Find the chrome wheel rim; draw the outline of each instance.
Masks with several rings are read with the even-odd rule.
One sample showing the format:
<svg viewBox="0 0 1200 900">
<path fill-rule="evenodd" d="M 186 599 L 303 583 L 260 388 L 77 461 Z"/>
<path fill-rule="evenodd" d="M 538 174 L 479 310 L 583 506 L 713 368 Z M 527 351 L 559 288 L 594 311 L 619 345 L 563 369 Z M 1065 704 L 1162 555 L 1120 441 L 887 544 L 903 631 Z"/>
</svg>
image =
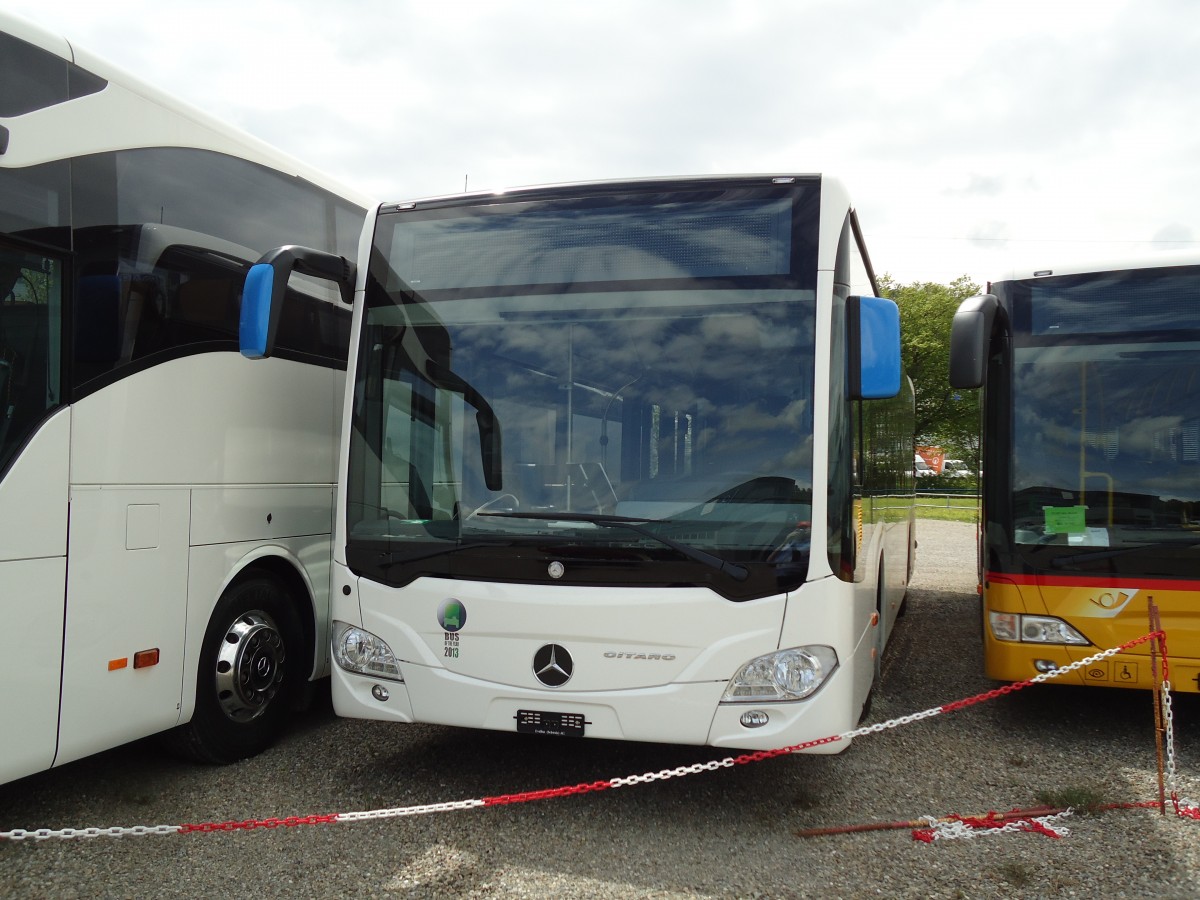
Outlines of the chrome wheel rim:
<svg viewBox="0 0 1200 900">
<path fill-rule="evenodd" d="M 285 673 L 285 644 L 275 624 L 264 612 L 256 611 L 240 615 L 227 629 L 218 652 L 215 671 L 217 699 L 226 717 L 239 722 L 250 721 L 263 714 L 282 687 Z"/>
</svg>

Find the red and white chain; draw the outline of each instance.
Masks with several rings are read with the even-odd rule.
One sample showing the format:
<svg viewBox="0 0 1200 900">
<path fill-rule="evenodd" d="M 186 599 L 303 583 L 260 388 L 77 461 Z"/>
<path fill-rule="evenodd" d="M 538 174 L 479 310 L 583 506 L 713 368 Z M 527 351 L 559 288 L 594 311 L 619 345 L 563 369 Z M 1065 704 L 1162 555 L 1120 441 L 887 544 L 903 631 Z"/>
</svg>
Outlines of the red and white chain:
<svg viewBox="0 0 1200 900">
<path fill-rule="evenodd" d="M 715 771 L 721 768 L 731 767 L 737 764 L 735 759 L 730 756 L 724 759 L 664 770 L 654 773 L 614 778 L 609 781 L 610 786 L 615 788 L 629 786 L 667 779 L 675 777 L 698 774 L 708 771 Z"/>
<path fill-rule="evenodd" d="M 1168 795 L 1177 815 L 1200 820 L 1200 803 L 1193 799 L 1180 798 L 1176 764 L 1172 699 L 1170 692 L 1170 680 L 1164 680 L 1161 686 L 1163 718 L 1165 737 L 1165 778 Z"/>
<path fill-rule="evenodd" d="M 913 836 L 928 842 L 939 840 L 964 839 L 1020 832 L 1036 832 L 1057 838 L 1069 836 L 1070 830 L 1059 823 L 1073 814 L 1074 810 L 1069 808 L 1062 812 L 1043 816 L 1035 816 L 1008 822 L 1002 825 L 981 827 L 972 820 L 955 817 L 948 819 L 940 819 L 928 816 L 921 819 L 927 825 Z"/>
<path fill-rule="evenodd" d="M 480 799 L 466 800 L 416 806 L 344 813 L 337 814 L 336 821 L 342 823 L 414 816 L 442 812 L 448 812 L 480 807 L 486 805 L 485 801 Z"/>
<path fill-rule="evenodd" d="M 102 837 L 140 836 L 155 834 L 171 834 L 180 833 L 184 827 L 179 825 L 159 825 L 154 826 L 66 828 L 60 829 L 42 829 L 32 830 L 16 829 L 0 833 L 0 839 L 19 840 L 43 840 L 55 838 L 70 839 L 77 838 L 84 839 Z"/>
<path fill-rule="evenodd" d="M 195 824 L 74 829 L 76 828 L 0 831 L 0 840 L 112 837 L 258 829 L 388 819 L 528 802 L 641 784 L 698 774 L 800 752 L 823 745 L 873 734 L 965 708 L 1084 667 L 1157 637 L 1159 633 L 1151 633 L 1119 647 L 1102 651 L 1072 664 L 1036 676 L 1028 681 L 1007 685 L 969 698 L 831 736 L 777 749 L 752 752 L 733 757 L 653 772 L 569 786 L 476 799 L 347 813 Z M 1176 797 L 1173 723 L 1170 707 L 1169 682 L 1164 682 L 1167 742 L 1167 764 L 1173 801 Z M 1195 802 L 1175 800 L 1177 813 L 1194 818 L 1200 818 Z M 1022 830 L 1018 823 L 998 827 L 998 831 Z"/>
</svg>

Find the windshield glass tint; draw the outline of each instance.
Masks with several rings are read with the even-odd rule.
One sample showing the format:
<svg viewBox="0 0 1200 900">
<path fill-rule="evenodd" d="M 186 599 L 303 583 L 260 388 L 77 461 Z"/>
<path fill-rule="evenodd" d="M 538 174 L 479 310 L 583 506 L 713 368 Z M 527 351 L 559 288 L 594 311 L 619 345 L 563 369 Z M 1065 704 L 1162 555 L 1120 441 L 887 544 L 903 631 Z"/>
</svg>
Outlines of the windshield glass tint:
<svg viewBox="0 0 1200 900">
<path fill-rule="evenodd" d="M 556 296 L 451 301 L 422 311 L 441 322 L 412 328 L 395 305 L 372 308 L 368 327 L 375 384 L 360 387 L 363 419 L 355 437 L 365 441 L 351 499 L 363 504 L 351 516 L 354 533 L 408 539 L 453 538 L 461 534 L 545 534 L 556 511 L 678 520 L 696 545 L 772 549 L 777 530 L 807 517 L 811 493 L 812 300 L 786 292 L 663 293 L 656 295 L 609 294 L 576 299 L 568 312 Z M 487 487 L 488 430 L 501 433 L 500 487 Z M 566 529 L 610 541 L 614 532 L 573 524 Z M 545 522 L 485 515 L 503 512 L 547 513 Z"/>
<path fill-rule="evenodd" d="M 558 253 L 546 249 L 546 215 L 515 226 L 492 258 L 499 286 L 479 288 L 486 265 L 470 253 L 471 241 L 453 243 L 462 272 L 432 277 L 427 263 L 402 253 L 400 263 L 415 284 L 387 263 L 387 254 L 413 243 L 405 220 L 377 236 L 357 379 L 348 491 L 350 541 L 386 542 L 396 549 L 423 542 L 526 542 L 552 553 L 555 546 L 634 547 L 670 554 L 657 536 L 744 562 L 806 556 L 811 497 L 814 291 L 787 273 L 795 252 L 791 202 L 775 199 L 747 219 L 744 204 L 727 216 L 672 209 L 655 244 L 644 212 L 631 229 L 606 213 L 609 246 L 600 250 L 565 235 Z M 736 235 L 738 219 L 755 227 L 772 218 L 779 227 L 762 229 L 763 253 L 735 272 L 746 237 Z M 702 243 L 705 220 L 717 235 L 734 235 L 724 250 L 712 249 L 702 267 L 686 245 Z M 630 517 L 645 526 L 639 531 L 585 521 L 588 516 Z M 534 266 L 516 251 L 525 237 L 550 255 Z M 418 243 L 427 240 L 428 222 L 412 220 Z M 681 220 L 686 239 L 671 235 Z"/>
<path fill-rule="evenodd" d="M 471 215 L 420 219 L 395 229 L 389 251 L 393 277 L 423 292 L 455 288 L 558 284 L 581 285 L 615 280 L 625 282 L 697 278 L 790 275 L 792 259 L 792 198 L 787 195 L 727 200 L 718 204 L 691 199 L 659 203 L 651 217 L 621 204 L 561 203 L 518 203 L 473 209 Z"/>
<path fill-rule="evenodd" d="M 1091 310 L 1091 326 L 1069 307 L 1071 302 L 1085 310 L 1091 298 L 1088 279 L 1075 276 L 1055 288 L 1049 310 L 1037 306 L 1044 297 L 1016 294 L 1015 324 L 1040 323 L 1033 331 L 1017 331 L 1014 354 L 1013 481 L 1014 538 L 1018 544 L 1046 544 L 1091 548 L 1184 547 L 1200 540 L 1200 333 L 1179 330 L 1180 324 L 1189 326 L 1200 299 L 1200 280 L 1175 271 L 1125 274 L 1126 293 L 1120 294 L 1121 275 L 1096 275 L 1099 308 Z M 1157 290 L 1170 281 L 1171 291 Z"/>
</svg>

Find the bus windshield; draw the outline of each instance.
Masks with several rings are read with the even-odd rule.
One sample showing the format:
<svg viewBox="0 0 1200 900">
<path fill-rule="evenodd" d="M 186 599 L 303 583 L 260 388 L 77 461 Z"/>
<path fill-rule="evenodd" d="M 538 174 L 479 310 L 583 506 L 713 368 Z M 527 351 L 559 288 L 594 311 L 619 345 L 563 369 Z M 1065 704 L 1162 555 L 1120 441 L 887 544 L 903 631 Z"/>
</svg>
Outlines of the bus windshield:
<svg viewBox="0 0 1200 900">
<path fill-rule="evenodd" d="M 1026 556 L 1057 568 L 1094 567 L 1099 560 L 1116 571 L 1157 571 L 1165 575 L 1185 566 L 1200 547 L 1200 370 L 1200 332 L 1186 329 L 1200 300 L 1200 266 L 1058 277 L 1010 284 L 1014 334 L 1012 393 L 1012 502 L 1014 540 Z"/>
<path fill-rule="evenodd" d="M 773 587 L 778 568 L 806 569 L 812 485 L 815 271 L 807 244 L 816 191 L 793 188 L 750 197 L 637 195 L 605 199 L 608 208 L 576 222 L 570 202 L 527 203 L 381 216 L 368 278 L 351 439 L 348 503 L 349 549 L 386 549 L 390 582 L 406 560 L 429 560 L 457 547 L 519 547 L 511 556 L 551 561 L 571 551 L 595 564 L 620 566 L 637 583 L 701 581 L 714 576 L 692 555 L 680 554 L 673 542 L 729 562 L 768 564 Z M 459 577 L 495 578 L 495 552 L 488 558 L 454 554 Z M 668 559 L 697 571 L 694 576 L 657 565 L 653 576 L 638 561 Z"/>
</svg>

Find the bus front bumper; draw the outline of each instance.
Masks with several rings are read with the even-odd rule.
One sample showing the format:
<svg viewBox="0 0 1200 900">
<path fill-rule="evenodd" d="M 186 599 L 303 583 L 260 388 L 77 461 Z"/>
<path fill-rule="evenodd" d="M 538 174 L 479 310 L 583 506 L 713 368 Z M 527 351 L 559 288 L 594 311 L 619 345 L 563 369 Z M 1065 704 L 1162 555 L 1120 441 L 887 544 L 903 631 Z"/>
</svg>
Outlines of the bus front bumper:
<svg viewBox="0 0 1200 900">
<path fill-rule="evenodd" d="M 402 662 L 403 682 L 352 673 L 334 665 L 332 692 L 335 712 L 340 716 L 406 723 L 424 723 L 512 732 L 523 731 L 616 740 L 701 745 L 750 750 L 770 750 L 812 743 L 795 752 L 825 754 L 840 753 L 850 745 L 849 738 L 824 741 L 853 728 L 855 723 L 846 719 L 849 698 L 841 696 L 844 680 L 836 672 L 816 695 L 798 702 L 721 704 L 726 682 L 689 683 L 615 692 L 548 693 L 480 682 L 437 668 Z M 541 721 L 552 723 L 540 730 L 533 723 Z"/>
</svg>

